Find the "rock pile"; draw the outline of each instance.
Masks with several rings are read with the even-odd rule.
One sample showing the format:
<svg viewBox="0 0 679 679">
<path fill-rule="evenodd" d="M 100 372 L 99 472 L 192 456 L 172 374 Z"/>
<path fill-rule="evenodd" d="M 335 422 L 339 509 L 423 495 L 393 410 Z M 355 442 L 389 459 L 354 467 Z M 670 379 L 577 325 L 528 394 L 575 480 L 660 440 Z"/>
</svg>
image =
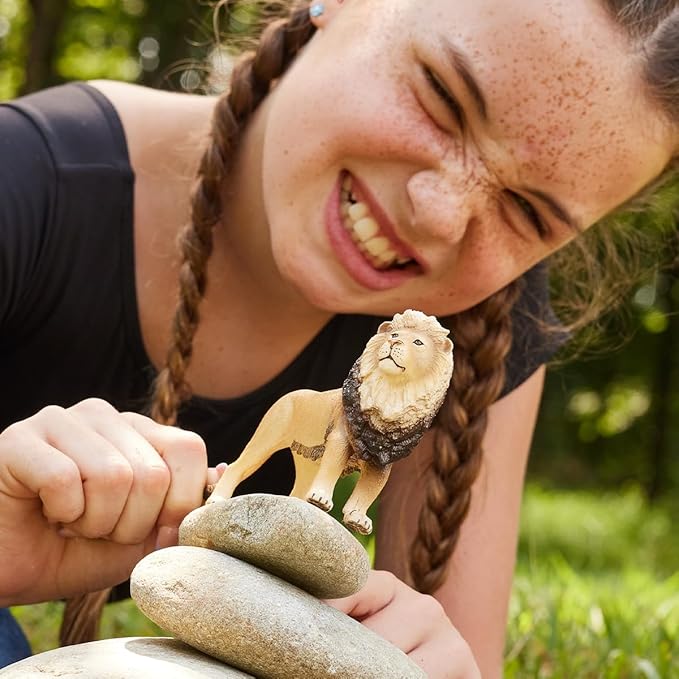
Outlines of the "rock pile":
<svg viewBox="0 0 679 679">
<path fill-rule="evenodd" d="M 69 675 L 62 666 L 55 675 L 45 671 L 47 656 L 69 650 L 63 648 L 11 666 L 9 670 L 43 657 L 39 677 L 126 677 L 159 676 L 170 677 L 256 677 L 266 679 L 426 679 L 425 673 L 398 649 L 356 621 L 318 599 L 345 597 L 359 590 L 366 580 L 370 569 L 366 551 L 346 529 L 328 515 L 304 501 L 288 497 L 258 494 L 242 496 L 201 507 L 186 517 L 180 529 L 179 545 L 148 554 L 134 569 L 131 579 L 131 595 L 146 616 L 190 647 L 173 640 L 116 640 L 129 656 L 136 653 L 135 662 L 147 663 L 151 656 L 166 665 L 181 653 L 183 674 L 170 674 L 167 669 L 140 669 L 138 673 L 109 674 L 103 664 Z M 26 664 L 19 674 L 0 674 L 1 679 L 33 676 Z M 194 670 L 185 665 L 194 655 L 208 663 Z M 79 647 L 92 646 L 113 642 L 97 642 Z"/>
</svg>

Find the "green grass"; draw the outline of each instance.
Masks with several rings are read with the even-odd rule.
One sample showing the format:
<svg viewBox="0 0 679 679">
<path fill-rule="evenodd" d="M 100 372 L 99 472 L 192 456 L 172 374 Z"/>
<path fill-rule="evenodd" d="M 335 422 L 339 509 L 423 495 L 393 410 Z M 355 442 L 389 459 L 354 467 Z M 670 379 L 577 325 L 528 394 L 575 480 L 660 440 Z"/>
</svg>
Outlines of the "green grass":
<svg viewBox="0 0 679 679">
<path fill-rule="evenodd" d="M 554 491 L 531 485 L 525 495 L 517 573 L 511 601 L 505 677 L 509 678 L 564 679 L 679 679 L 679 546 L 673 526 L 679 518 L 677 507 L 648 507 L 637 490 L 631 489 L 615 494 Z M 27 632 L 36 652 L 55 647 L 61 604 L 44 604 L 13 609 Z M 163 633 L 138 612 L 131 601 L 109 605 L 102 624 L 102 636 L 152 635 Z"/>
<path fill-rule="evenodd" d="M 530 485 L 524 500 L 518 567 L 511 602 L 505 672 L 506 678 L 603 679 L 679 679 L 679 548 L 672 520 L 678 513 L 670 507 L 648 507 L 639 492 L 632 488 L 616 494 L 552 491 Z"/>
</svg>

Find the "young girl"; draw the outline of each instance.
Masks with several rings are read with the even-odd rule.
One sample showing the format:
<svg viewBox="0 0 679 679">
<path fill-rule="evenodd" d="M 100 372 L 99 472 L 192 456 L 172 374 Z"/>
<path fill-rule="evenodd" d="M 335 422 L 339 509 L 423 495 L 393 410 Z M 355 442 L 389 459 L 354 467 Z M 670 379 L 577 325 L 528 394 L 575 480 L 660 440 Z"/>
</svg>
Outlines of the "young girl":
<svg viewBox="0 0 679 679">
<path fill-rule="evenodd" d="M 0 257 L 0 364 L 5 385 L 0 430 L 0 606 L 69 597 L 123 582 L 143 553 L 175 542 L 178 523 L 201 499 L 217 463 L 235 459 L 270 403 L 292 388 L 337 388 L 382 318 L 409 307 L 445 318 L 456 346 L 453 386 L 431 433 L 410 457 L 395 465 L 379 509 L 377 568 L 363 592 L 334 604 L 404 649 L 433 677 L 500 677 L 524 469 L 542 386 L 544 364 L 558 343 L 539 328 L 553 324 L 541 261 L 670 171 L 677 152 L 679 116 L 679 3 L 675 0 L 477 0 L 327 0 L 312 5 L 284 3 L 285 18 L 270 22 L 255 51 L 237 63 L 228 92 L 217 98 L 170 94 L 117 83 L 73 84 L 34 95 L 0 108 Z M 239 490 L 287 493 L 292 483 L 289 456 L 279 455 Z"/>
</svg>

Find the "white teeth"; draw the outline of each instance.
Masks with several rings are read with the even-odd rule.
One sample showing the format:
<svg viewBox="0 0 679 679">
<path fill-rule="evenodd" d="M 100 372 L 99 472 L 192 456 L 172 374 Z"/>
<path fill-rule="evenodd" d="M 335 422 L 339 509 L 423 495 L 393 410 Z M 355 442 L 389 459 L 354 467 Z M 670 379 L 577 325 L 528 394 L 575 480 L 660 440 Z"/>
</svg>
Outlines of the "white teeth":
<svg viewBox="0 0 679 679">
<path fill-rule="evenodd" d="M 358 202 L 351 192 L 352 184 L 351 175 L 346 175 L 343 180 L 342 185 L 340 211 L 345 227 L 350 234 L 357 247 L 376 269 L 386 269 L 395 264 L 402 265 L 412 261 L 408 258 L 399 257 L 398 253 L 393 249 L 387 237 L 379 235 L 380 231 L 378 223 L 371 215 L 368 205 L 362 202 Z"/>
<path fill-rule="evenodd" d="M 362 241 L 367 241 L 375 236 L 379 233 L 379 227 L 376 221 L 370 217 L 365 217 L 353 223 L 353 229 Z"/>
<path fill-rule="evenodd" d="M 379 236 L 363 242 L 364 243 L 369 253 L 376 257 L 389 253 L 394 260 L 396 253 L 390 248 L 388 239 L 384 237 Z"/>
<path fill-rule="evenodd" d="M 389 253 L 386 253 L 376 258 L 376 264 L 377 268 L 383 269 L 387 268 L 393 264 L 393 259 Z"/>
<path fill-rule="evenodd" d="M 369 215 L 369 211 L 368 207 L 365 203 L 360 202 L 350 205 L 349 208 L 348 213 L 354 222 L 357 222 L 368 215 Z"/>
</svg>

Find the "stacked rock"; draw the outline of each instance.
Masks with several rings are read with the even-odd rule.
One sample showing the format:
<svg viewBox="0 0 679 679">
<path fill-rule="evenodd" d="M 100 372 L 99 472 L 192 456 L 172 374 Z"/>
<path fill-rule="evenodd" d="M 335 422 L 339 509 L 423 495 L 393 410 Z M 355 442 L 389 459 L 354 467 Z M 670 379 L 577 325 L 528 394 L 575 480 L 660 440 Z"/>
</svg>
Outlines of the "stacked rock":
<svg viewBox="0 0 679 679">
<path fill-rule="evenodd" d="M 131 579 L 131 593 L 138 606 L 151 620 L 187 644 L 234 667 L 262 679 L 420 679 L 427 676 L 404 653 L 356 621 L 318 599 L 345 597 L 358 591 L 367 579 L 370 566 L 366 551 L 346 529 L 328 515 L 300 499 L 256 493 L 201 507 L 186 517 L 180 529 L 179 545 L 149 554 L 136 566 Z"/>
<path fill-rule="evenodd" d="M 426 674 L 401 651 L 359 623 L 319 600 L 352 595 L 366 582 L 370 567 L 366 551 L 343 526 L 319 509 L 299 499 L 255 493 L 208 505 L 189 514 L 180 527 L 179 545 L 148 554 L 133 570 L 130 591 L 139 608 L 154 622 L 178 638 L 114 639 L 48 651 L 0 670 L 1 679 L 75 678 L 130 679 L 161 676 L 165 679 L 254 679 L 426 679 Z"/>
</svg>

